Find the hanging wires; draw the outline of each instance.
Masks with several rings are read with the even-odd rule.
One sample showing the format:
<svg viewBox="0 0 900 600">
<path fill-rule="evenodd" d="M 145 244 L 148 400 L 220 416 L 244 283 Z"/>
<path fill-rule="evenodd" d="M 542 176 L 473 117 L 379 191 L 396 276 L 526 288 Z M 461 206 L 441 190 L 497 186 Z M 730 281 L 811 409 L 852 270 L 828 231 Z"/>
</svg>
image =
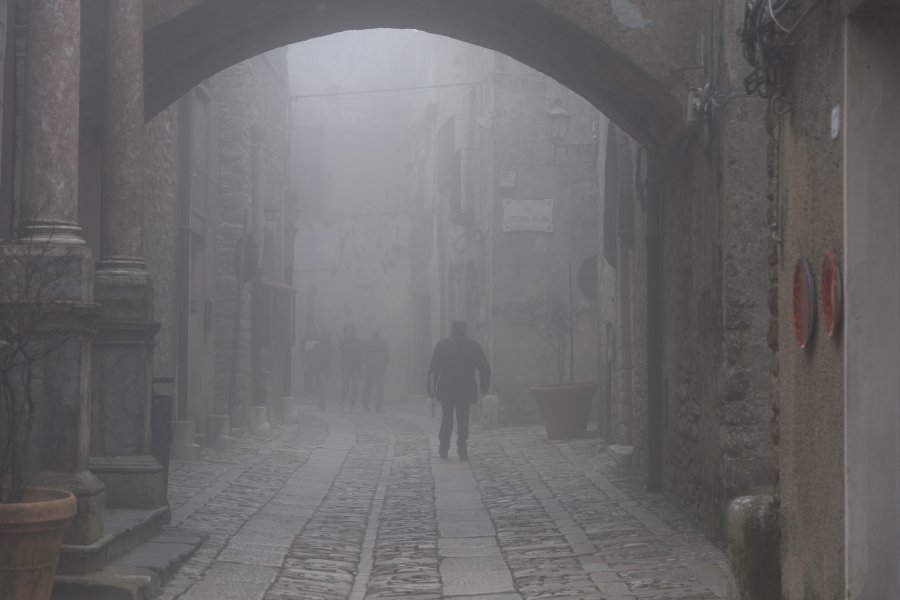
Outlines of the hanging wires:
<svg viewBox="0 0 900 600">
<path fill-rule="evenodd" d="M 800 0 L 746 0 L 744 24 L 740 33 L 743 55 L 753 70 L 744 80 L 745 91 L 749 94 L 769 98 L 783 96 L 786 83 L 787 71 L 793 47 L 790 39 L 811 12 L 822 3 L 822 0 L 811 0 L 806 9 L 798 14 Z"/>
</svg>

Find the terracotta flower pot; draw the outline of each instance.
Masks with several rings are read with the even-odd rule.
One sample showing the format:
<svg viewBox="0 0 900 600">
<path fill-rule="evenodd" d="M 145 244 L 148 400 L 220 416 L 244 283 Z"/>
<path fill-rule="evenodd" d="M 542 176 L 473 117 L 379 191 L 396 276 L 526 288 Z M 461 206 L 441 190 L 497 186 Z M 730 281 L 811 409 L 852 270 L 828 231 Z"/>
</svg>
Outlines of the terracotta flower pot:
<svg viewBox="0 0 900 600">
<path fill-rule="evenodd" d="M 51 591 L 64 531 L 76 513 L 76 499 L 70 492 L 37 488 L 27 489 L 22 502 L 0 504 L 0 597 L 10 600 L 45 600 L 50 598 Z"/>
<path fill-rule="evenodd" d="M 536 401 L 544 422 L 548 438 L 552 440 L 559 439 L 571 439 L 585 437 L 587 432 L 587 426 L 593 397 L 597 390 L 597 384 L 591 383 L 575 383 L 570 384 L 531 386 L 531 392 Z"/>
</svg>

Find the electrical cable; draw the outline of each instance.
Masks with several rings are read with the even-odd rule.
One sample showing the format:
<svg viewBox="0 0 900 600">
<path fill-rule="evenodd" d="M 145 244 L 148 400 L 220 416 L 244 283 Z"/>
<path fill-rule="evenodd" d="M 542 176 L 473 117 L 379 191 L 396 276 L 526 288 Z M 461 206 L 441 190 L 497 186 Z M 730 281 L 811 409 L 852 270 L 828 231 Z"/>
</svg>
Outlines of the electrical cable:
<svg viewBox="0 0 900 600">
<path fill-rule="evenodd" d="M 778 20 L 774 12 L 772 4 L 772 0 L 766 0 L 767 4 L 768 11 L 771 19 L 784 33 L 788 33 L 790 31 L 782 25 Z"/>
<path fill-rule="evenodd" d="M 372 94 L 390 92 L 414 91 L 435 89 L 451 87 L 477 85 L 481 82 L 459 82 L 455 83 L 437 84 L 425 86 L 415 86 L 391 88 L 363 90 L 355 90 L 340 92 L 290 95 L 290 100 L 309 98 L 342 96 Z"/>
</svg>

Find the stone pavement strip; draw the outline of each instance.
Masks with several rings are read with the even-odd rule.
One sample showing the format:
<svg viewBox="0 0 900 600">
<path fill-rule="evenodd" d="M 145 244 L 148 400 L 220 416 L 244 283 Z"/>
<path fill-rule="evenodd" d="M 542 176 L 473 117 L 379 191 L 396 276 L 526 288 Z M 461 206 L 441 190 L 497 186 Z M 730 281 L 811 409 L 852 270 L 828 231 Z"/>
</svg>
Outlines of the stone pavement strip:
<svg viewBox="0 0 900 600">
<path fill-rule="evenodd" d="M 520 600 L 553 598 L 704 600 L 728 598 L 727 564 L 720 552 L 685 520 L 663 495 L 645 493 L 633 474 L 614 465 L 594 440 L 549 443 L 540 428 L 514 428 L 489 431 L 473 430 L 469 462 L 437 458 L 436 419 L 428 418 L 423 407 L 398 408 L 385 415 L 305 410 L 301 424 L 277 426 L 269 439 L 242 438 L 232 453 L 205 452 L 202 462 L 173 464 L 170 492 L 174 525 L 207 533 L 209 539 L 162 591 L 163 600 L 317 600 L 408 599 Z"/>
</svg>

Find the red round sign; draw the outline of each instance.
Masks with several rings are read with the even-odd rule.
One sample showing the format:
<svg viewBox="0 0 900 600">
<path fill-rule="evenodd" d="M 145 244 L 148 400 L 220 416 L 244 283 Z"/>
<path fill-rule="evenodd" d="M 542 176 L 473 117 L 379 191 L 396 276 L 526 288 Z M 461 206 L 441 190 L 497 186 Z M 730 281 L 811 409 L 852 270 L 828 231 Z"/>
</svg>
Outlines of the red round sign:
<svg viewBox="0 0 900 600">
<path fill-rule="evenodd" d="M 823 316 L 826 332 L 829 337 L 834 337 L 838 330 L 842 315 L 842 281 L 840 268 L 836 253 L 829 249 L 825 255 L 822 265 L 822 294 Z"/>
<path fill-rule="evenodd" d="M 795 338 L 800 348 L 806 348 L 811 340 L 814 328 L 816 311 L 815 286 L 809 263 L 805 258 L 800 258 L 795 266 L 793 285 L 793 321 Z"/>
</svg>

